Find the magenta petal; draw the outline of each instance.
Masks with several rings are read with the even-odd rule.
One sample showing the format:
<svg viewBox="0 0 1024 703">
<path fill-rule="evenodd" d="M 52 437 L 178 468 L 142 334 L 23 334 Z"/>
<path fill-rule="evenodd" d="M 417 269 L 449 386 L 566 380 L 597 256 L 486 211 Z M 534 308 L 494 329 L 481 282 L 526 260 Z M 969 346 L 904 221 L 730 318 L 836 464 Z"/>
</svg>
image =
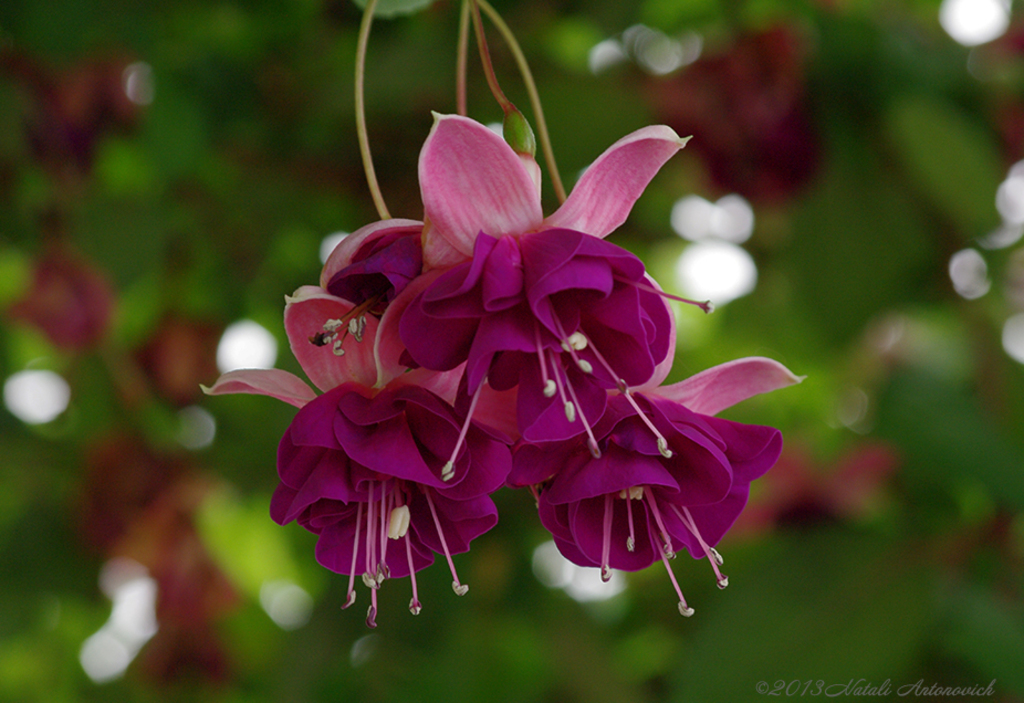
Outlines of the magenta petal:
<svg viewBox="0 0 1024 703">
<path fill-rule="evenodd" d="M 494 236 L 522 233 L 537 228 L 543 219 L 537 187 L 522 162 L 502 138 L 484 126 L 468 118 L 452 115 L 435 115 L 435 122 L 420 155 L 419 166 L 419 179 L 426 218 L 436 230 L 436 234 L 444 238 L 457 250 L 468 256 L 472 254 L 474 241 L 478 232 L 485 231 Z"/>
<path fill-rule="evenodd" d="M 303 381 L 289 372 L 277 369 L 240 369 L 225 373 L 210 387 L 201 387 L 207 395 L 218 395 L 238 393 L 259 394 L 273 397 L 300 408 L 317 396 L 315 392 Z"/>
<path fill-rule="evenodd" d="M 657 485 L 675 489 L 678 485 L 676 479 L 658 459 L 629 452 L 611 444 L 598 459 L 587 456 L 590 460 L 571 464 L 558 474 L 545 495 L 553 503 L 574 502 L 607 494 L 615 495 L 634 486 L 647 485 Z"/>
<path fill-rule="evenodd" d="M 423 223 L 415 220 L 399 219 L 390 219 L 372 223 L 361 228 L 344 238 L 330 254 L 322 270 L 320 280 L 320 286 L 326 289 L 330 280 L 340 271 L 349 266 L 360 251 L 365 245 L 390 234 L 396 231 L 402 232 L 417 231 L 423 228 Z"/>
<path fill-rule="evenodd" d="M 497 510 L 491 498 L 485 495 L 466 500 L 452 500 L 434 491 L 431 496 L 437 513 L 438 521 L 450 553 L 455 554 L 467 552 L 471 541 L 496 525 L 498 521 Z M 420 495 L 410 503 L 411 520 L 420 541 L 435 552 L 443 554 L 443 547 L 427 503 Z"/>
<path fill-rule="evenodd" d="M 684 146 L 687 140 L 679 138 L 673 130 L 664 126 L 649 126 L 628 135 L 611 146 L 587 169 L 564 204 L 544 222 L 545 226 L 574 229 L 602 238 L 618 228 L 627 218 L 635 202 L 665 162 Z"/>
<path fill-rule="evenodd" d="M 634 500 L 632 506 L 635 544 L 632 553 L 626 546 L 628 531 L 626 501 L 614 496 L 610 504 L 613 519 L 609 542 L 609 567 L 626 571 L 636 571 L 646 568 L 659 559 L 659 536 L 651 529 L 647 506 L 644 502 Z M 573 537 L 581 552 L 596 565 L 600 565 L 604 543 L 603 523 L 606 499 L 602 496 L 574 503 L 569 506 L 569 519 Z"/>
<path fill-rule="evenodd" d="M 748 357 L 725 363 L 706 370 L 678 383 L 644 392 L 675 401 L 700 414 L 714 415 L 724 409 L 755 395 L 768 392 L 801 382 L 805 377 L 795 375 L 780 363 L 764 357 Z"/>
</svg>

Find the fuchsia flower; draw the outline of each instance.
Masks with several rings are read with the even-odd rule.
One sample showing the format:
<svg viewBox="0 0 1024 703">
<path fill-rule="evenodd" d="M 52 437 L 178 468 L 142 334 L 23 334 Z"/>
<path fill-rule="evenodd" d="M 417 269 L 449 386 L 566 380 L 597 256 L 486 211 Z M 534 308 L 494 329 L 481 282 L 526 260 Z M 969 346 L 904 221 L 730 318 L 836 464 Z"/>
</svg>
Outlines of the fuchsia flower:
<svg viewBox="0 0 1024 703">
<path fill-rule="evenodd" d="M 411 576 L 412 589 L 411 612 L 420 612 L 414 573 L 433 562 L 435 552 L 444 555 L 451 569 L 454 589 L 461 596 L 469 588 L 458 579 L 451 555 L 467 551 L 471 540 L 492 528 L 498 515 L 489 494 L 502 485 L 511 467 L 507 438 L 464 420 L 452 407 L 459 375 L 421 371 L 406 372 L 397 362 L 397 348 L 382 341 L 393 315 L 401 314 L 402 305 L 393 303 L 380 320 L 373 316 L 352 316 L 356 307 L 318 287 L 305 286 L 287 301 L 284 321 L 292 349 L 308 377 L 325 393 L 319 396 L 295 375 L 276 369 L 232 371 L 223 375 L 207 393 L 253 393 L 273 396 L 301 408 L 281 442 L 278 454 L 279 485 L 271 502 L 271 516 L 282 525 L 294 520 L 318 535 L 317 560 L 328 569 L 350 576 L 347 605 L 354 601 L 353 581 L 357 573 L 372 590 L 367 625 L 375 626 L 376 590 L 388 576 Z"/>
<path fill-rule="evenodd" d="M 723 561 L 714 547 L 739 515 L 747 501 L 750 482 L 764 474 L 778 459 L 782 446 L 781 433 L 774 428 L 743 424 L 713 417 L 715 413 L 747 397 L 801 381 L 779 363 L 764 358 L 748 358 L 727 363 L 670 386 L 612 395 L 606 410 L 593 429 L 599 452 L 596 457 L 581 437 L 560 442 L 520 444 L 515 451 L 509 485 L 536 487 L 540 517 L 564 557 L 579 565 L 601 567 L 603 579 L 609 578 L 611 568 L 633 571 L 645 568 L 662 559 L 679 598 L 679 611 L 684 615 L 693 615 L 667 562 L 684 546 L 694 558 L 708 557 L 722 589 L 729 583 L 719 568 Z"/>
<path fill-rule="evenodd" d="M 667 371 L 674 345 L 674 321 L 661 294 L 637 257 L 601 239 L 624 222 L 632 206 L 659 168 L 686 143 L 667 127 L 647 127 L 613 144 L 584 174 L 566 202 L 549 218 L 542 217 L 538 187 L 520 157 L 491 131 L 466 117 L 438 117 L 420 157 L 420 180 L 425 209 L 424 249 L 427 257 L 443 243 L 468 258 L 437 278 L 409 306 L 399 323 L 400 336 L 415 363 L 434 370 L 449 370 L 467 361 L 467 392 L 477 394 L 485 378 L 497 391 L 518 387 L 518 420 L 523 437 L 531 441 L 564 439 L 583 432 L 592 435 L 591 425 L 604 411 L 608 389 L 638 386 Z"/>
<path fill-rule="evenodd" d="M 686 546 L 694 556 L 709 556 L 724 586 L 714 546 L 744 507 L 750 483 L 775 463 L 782 445 L 779 431 L 710 417 L 743 398 L 799 381 L 786 368 L 767 359 L 741 359 L 661 389 L 676 347 L 674 321 L 661 291 L 637 257 L 602 239 L 624 222 L 634 202 L 664 163 L 686 143 L 667 127 L 642 128 L 613 145 L 585 172 L 565 204 L 545 219 L 540 210 L 539 170 L 532 158 L 519 156 L 490 130 L 467 118 L 439 115 L 420 155 L 419 170 L 425 220 L 387 220 L 366 226 L 343 241 L 327 260 L 318 286 L 303 286 L 286 302 L 285 325 L 293 353 L 320 395 L 295 376 L 280 370 L 240 370 L 224 374 L 207 393 L 254 393 L 272 396 L 301 408 L 278 447 L 279 484 L 271 502 L 271 517 L 281 524 L 294 520 L 318 535 L 317 558 L 324 567 L 349 576 L 348 606 L 357 573 L 372 592 L 367 624 L 375 626 L 376 590 L 388 576 L 410 576 L 412 613 L 420 612 L 415 573 L 444 554 L 458 595 L 466 592 L 451 559 L 498 521 L 490 494 L 502 485 L 530 486 L 538 495 L 541 518 L 566 556 L 578 564 L 637 570 Z M 692 614 L 672 576 L 683 614 Z"/>
</svg>

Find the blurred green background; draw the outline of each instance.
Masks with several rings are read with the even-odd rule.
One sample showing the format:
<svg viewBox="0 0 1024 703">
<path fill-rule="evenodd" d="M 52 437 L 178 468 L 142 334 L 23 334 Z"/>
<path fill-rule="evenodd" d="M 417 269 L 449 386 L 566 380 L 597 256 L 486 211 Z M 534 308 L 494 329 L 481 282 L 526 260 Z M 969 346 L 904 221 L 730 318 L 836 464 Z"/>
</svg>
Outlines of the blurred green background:
<svg viewBox="0 0 1024 703">
<path fill-rule="evenodd" d="M 455 561 L 472 591 L 456 599 L 442 564 L 420 575 L 422 615 L 409 615 L 407 582 L 386 583 L 375 632 L 363 625 L 363 602 L 342 613 L 346 581 L 314 563 L 312 535 L 269 520 L 276 446 L 295 409 L 266 397 L 202 397 L 231 354 L 300 373 L 282 331 L 283 295 L 318 279 L 324 238 L 376 220 L 357 151 L 351 90 L 360 9 L 346 0 L 189 0 L 171 3 L 118 0 L 5 0 L 0 6 L 0 363 L 0 701 L 684 701 L 757 700 L 760 680 L 777 693 L 853 695 L 857 687 L 890 685 L 874 699 L 914 698 L 930 685 L 993 688 L 992 701 L 1024 701 L 1024 166 L 1024 29 L 1000 0 L 685 0 L 493 1 L 522 44 L 536 75 L 561 173 L 568 183 L 614 140 L 648 123 L 666 123 L 694 139 L 660 173 L 612 240 L 640 254 L 665 289 L 719 302 L 714 315 L 678 308 L 679 342 L 672 381 L 739 356 L 768 355 L 808 378 L 802 385 L 750 400 L 726 413 L 732 419 L 781 427 L 787 444 L 779 465 L 755 486 L 750 507 L 720 546 L 732 586 L 719 593 L 708 565 L 682 556 L 672 564 L 696 616 L 680 619 L 665 571 L 658 565 L 601 587 L 553 559 L 528 493 L 499 492 L 500 524 Z M 375 22 L 367 66 L 368 123 L 379 179 L 393 216 L 421 218 L 415 163 L 434 111 L 453 113 L 458 2 L 440 0 L 420 12 Z M 490 25 L 494 65 L 505 92 L 531 116 L 512 56 Z M 471 58 L 468 113 L 484 123 L 501 116 Z M 558 206 L 546 178 L 545 212 Z"/>
</svg>

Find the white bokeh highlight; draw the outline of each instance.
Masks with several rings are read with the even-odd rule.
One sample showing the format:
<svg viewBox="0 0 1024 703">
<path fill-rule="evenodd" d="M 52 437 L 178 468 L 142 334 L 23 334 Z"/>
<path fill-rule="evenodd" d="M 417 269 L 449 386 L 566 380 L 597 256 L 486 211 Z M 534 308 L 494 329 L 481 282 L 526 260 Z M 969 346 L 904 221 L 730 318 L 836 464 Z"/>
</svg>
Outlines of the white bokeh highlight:
<svg viewBox="0 0 1024 703">
<path fill-rule="evenodd" d="M 15 373 L 6 379 L 3 391 L 4 403 L 7 410 L 27 424 L 44 424 L 52 421 L 62 414 L 69 405 L 71 392 L 68 383 L 58 374 L 52 371 L 37 369 L 27 369 Z"/>
<path fill-rule="evenodd" d="M 236 369 L 249 368 L 273 368 L 277 357 L 277 340 L 266 328 L 251 320 L 241 320 L 229 326 L 224 332 L 218 345 L 216 357 L 218 369 L 223 373 Z"/>
<path fill-rule="evenodd" d="M 970 47 L 990 42 L 1005 33 L 1009 26 L 1010 18 L 1010 0 L 943 0 L 939 10 L 939 21 L 944 30 L 959 44 Z"/>
<path fill-rule="evenodd" d="M 142 647 L 158 630 L 156 611 L 157 583 L 149 575 L 145 567 L 131 559 L 115 558 L 105 564 L 100 575 L 101 590 L 113 601 L 112 613 L 106 623 L 83 643 L 79 653 L 79 662 L 86 674 L 96 683 L 104 683 L 121 677 Z"/>
<path fill-rule="evenodd" d="M 1005 351 L 1009 356 L 1020 363 L 1024 364 L 1024 313 L 1019 313 L 1006 320 L 1003 327 L 1002 334 L 1002 344 Z"/>
<path fill-rule="evenodd" d="M 677 286 L 688 296 L 696 300 L 709 300 L 716 305 L 723 305 L 751 292 L 756 288 L 758 274 L 754 260 L 743 248 L 729 242 L 710 240 L 691 244 L 683 251 L 676 263 L 675 276 Z"/>
<path fill-rule="evenodd" d="M 625 590 L 626 581 L 620 572 L 613 570 L 609 581 L 605 582 L 601 580 L 600 569 L 581 567 L 569 561 L 561 554 L 553 541 L 547 541 L 536 548 L 533 553 L 532 562 L 534 574 L 541 583 L 550 588 L 562 589 L 572 598 L 578 602 L 594 602 L 608 600 Z"/>
</svg>

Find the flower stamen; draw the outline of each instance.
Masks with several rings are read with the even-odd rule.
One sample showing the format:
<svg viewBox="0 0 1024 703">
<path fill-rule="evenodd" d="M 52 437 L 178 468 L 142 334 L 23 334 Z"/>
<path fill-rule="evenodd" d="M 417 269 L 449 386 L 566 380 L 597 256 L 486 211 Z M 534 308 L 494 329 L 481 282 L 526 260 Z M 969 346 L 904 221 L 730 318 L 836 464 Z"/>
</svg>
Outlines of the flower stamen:
<svg viewBox="0 0 1024 703">
<path fill-rule="evenodd" d="M 675 554 L 670 537 L 665 527 L 653 494 L 649 487 L 640 487 L 644 490 L 644 494 L 650 507 L 664 543 L 662 551 L 665 556 L 669 558 L 674 558 Z"/>
<path fill-rule="evenodd" d="M 654 425 L 648 416 L 642 411 L 632 395 L 628 390 L 623 395 L 634 409 L 638 416 L 657 438 L 657 446 L 660 454 L 667 459 L 672 458 L 673 452 L 669 447 L 666 439 Z"/>
<path fill-rule="evenodd" d="M 607 582 L 611 579 L 610 563 L 610 553 L 611 531 L 613 515 L 612 500 L 612 494 L 605 494 L 603 524 L 601 575 L 602 581 Z"/>
<path fill-rule="evenodd" d="M 714 548 L 709 546 L 702 537 L 697 527 L 696 523 L 687 507 L 682 507 L 682 513 L 674 503 L 671 507 L 680 519 L 685 527 L 694 535 L 712 566 L 716 576 L 716 580 L 719 588 L 723 589 L 727 587 L 729 583 L 729 579 L 726 575 L 722 574 L 719 568 L 724 562 L 720 554 Z"/>
<path fill-rule="evenodd" d="M 455 593 L 460 596 L 464 595 L 469 591 L 469 586 L 460 582 L 441 526 L 437 514 L 436 509 L 429 490 L 424 487 L 423 492 L 426 498 L 449 568 L 453 578 L 453 582 L 452 586 Z"/>
<path fill-rule="evenodd" d="M 411 544 L 408 532 L 406 530 L 404 537 L 412 592 L 412 596 L 409 605 L 410 612 L 414 615 L 418 615 L 422 609 L 422 605 L 418 598 L 417 584 L 411 550 Z M 408 511 L 407 506 L 403 506 Z"/>
<path fill-rule="evenodd" d="M 342 609 L 346 609 L 354 603 L 356 599 L 356 593 L 354 589 L 354 580 L 361 526 L 363 502 L 357 503 L 356 529 L 353 544 L 353 550 L 346 598 L 346 602 L 342 605 Z"/>
<path fill-rule="evenodd" d="M 455 462 L 466 436 L 482 390 L 483 385 L 487 382 L 486 377 L 483 382 L 479 385 L 474 393 L 465 419 L 461 428 L 459 436 L 450 458 L 442 468 L 441 477 L 442 481 L 448 481 L 454 476 L 455 470 Z"/>
</svg>

